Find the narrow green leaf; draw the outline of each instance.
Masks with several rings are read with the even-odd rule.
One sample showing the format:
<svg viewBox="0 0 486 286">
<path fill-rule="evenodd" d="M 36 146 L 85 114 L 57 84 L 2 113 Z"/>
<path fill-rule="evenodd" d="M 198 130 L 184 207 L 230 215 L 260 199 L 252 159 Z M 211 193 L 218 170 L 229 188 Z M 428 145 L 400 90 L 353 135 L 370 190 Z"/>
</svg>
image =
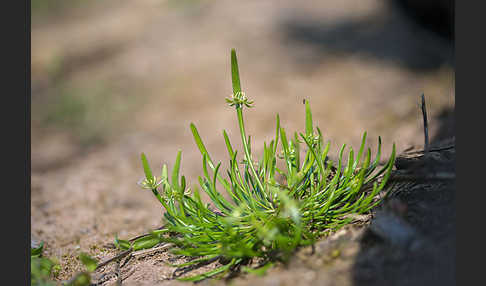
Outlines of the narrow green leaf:
<svg viewBox="0 0 486 286">
<path fill-rule="evenodd" d="M 280 120 L 279 115 L 277 112 L 276 121 L 276 131 L 274 147 L 273 154 L 275 156 L 278 144 L 280 131 Z"/>
<path fill-rule="evenodd" d="M 134 251 L 151 248 L 164 241 L 163 240 L 163 239 L 155 235 L 149 235 L 138 239 L 133 242 L 132 247 Z"/>
<path fill-rule="evenodd" d="M 164 181 L 168 183 L 168 168 L 166 164 L 165 164 L 162 166 L 161 179 Z"/>
<path fill-rule="evenodd" d="M 285 157 L 287 157 L 289 152 L 289 146 L 286 135 L 285 130 L 282 128 L 280 128 L 281 139 L 284 153 Z"/>
<path fill-rule="evenodd" d="M 309 102 L 308 100 L 305 101 L 306 115 L 306 136 L 308 136 L 308 137 L 313 135 L 313 129 L 312 114 L 310 109 Z"/>
<path fill-rule="evenodd" d="M 184 193 L 184 191 L 186 187 L 186 181 L 185 176 L 182 176 L 181 179 L 181 186 L 180 184 L 181 193 Z"/>
<path fill-rule="evenodd" d="M 366 130 L 363 135 L 361 145 L 358 153 L 357 156 L 356 160 L 353 165 L 353 169 L 355 169 L 358 165 L 361 158 L 362 154 L 364 150 L 367 134 Z"/>
<path fill-rule="evenodd" d="M 172 173 L 172 185 L 177 189 L 181 188 L 180 187 L 179 182 L 180 161 L 181 161 L 181 150 L 179 150 L 177 154 L 176 160 L 174 166 Z"/>
<path fill-rule="evenodd" d="M 146 157 L 144 153 L 142 153 L 141 156 L 141 158 L 145 175 L 147 180 L 153 180 L 153 175 Z"/>
<path fill-rule="evenodd" d="M 214 173 L 212 182 L 213 184 L 213 188 L 216 189 L 216 182 L 219 169 L 221 165 L 221 161 L 220 164 L 219 162 L 214 171 Z"/>
<path fill-rule="evenodd" d="M 300 161 L 300 145 L 297 132 L 294 132 L 294 138 L 293 143 L 295 150 L 295 162 L 297 170 L 298 171 L 299 171 Z"/>
<path fill-rule="evenodd" d="M 232 147 L 228 136 L 225 130 L 223 130 L 223 134 L 225 141 L 228 152 L 231 158 L 232 157 L 233 157 L 234 152 Z"/>
<path fill-rule="evenodd" d="M 191 123 L 190 126 L 194 139 L 202 155 L 206 155 L 208 157 L 208 161 L 211 161 L 209 157 L 209 154 L 206 148 L 203 143 L 203 142 L 197 130 L 197 129 L 193 123 Z"/>
<path fill-rule="evenodd" d="M 232 78 L 233 94 L 235 95 L 240 92 L 241 92 L 241 88 L 240 81 L 239 71 L 236 53 L 235 49 L 233 48 L 231 51 L 231 70 Z"/>
</svg>

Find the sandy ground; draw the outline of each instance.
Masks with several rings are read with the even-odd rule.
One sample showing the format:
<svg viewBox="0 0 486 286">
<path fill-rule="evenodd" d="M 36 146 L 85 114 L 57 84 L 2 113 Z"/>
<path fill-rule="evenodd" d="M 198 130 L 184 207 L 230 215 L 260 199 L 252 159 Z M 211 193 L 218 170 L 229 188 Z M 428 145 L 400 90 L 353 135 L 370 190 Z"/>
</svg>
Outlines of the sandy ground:
<svg viewBox="0 0 486 286">
<path fill-rule="evenodd" d="M 283 126 L 290 132 L 304 130 L 304 98 L 310 101 L 316 123 L 331 142 L 331 154 L 335 156 L 339 147 L 345 143 L 357 149 L 363 132 L 368 131 L 368 144 L 375 150 L 378 135 L 382 137 L 385 154 L 389 154 L 394 141 L 400 152 L 412 145 L 422 146 L 421 114 L 418 106 L 420 94 L 425 93 L 429 115 L 431 136 L 437 134 L 444 120 L 451 122 L 455 101 L 451 48 L 446 41 L 416 26 L 407 18 L 382 1 L 370 0 L 322 1 L 164 1 L 142 0 L 94 2 L 47 16 L 32 18 L 32 129 L 31 228 L 33 236 L 46 242 L 46 254 L 59 260 L 62 267 L 57 279 L 66 280 L 82 268 L 76 257 L 82 250 L 101 260 L 113 254 L 102 247 L 117 236 L 124 238 L 135 236 L 161 225 L 162 210 L 152 195 L 135 184 L 143 175 L 139 157 L 144 151 L 155 170 L 160 170 L 161 163 L 173 164 L 178 149 L 183 150 L 182 173 L 193 183 L 201 172 L 201 157 L 192 139 L 188 124 L 195 123 L 209 151 L 216 160 L 227 161 L 222 131 L 226 129 L 236 147 L 238 138 L 236 116 L 223 100 L 231 93 L 229 56 L 231 47 L 237 49 L 242 86 L 248 96 L 255 101 L 255 107 L 245 112 L 246 126 L 253 139 L 253 150 L 257 154 L 263 150 L 263 141 L 269 141 L 274 133 L 276 113 L 280 115 Z M 149 285 L 178 283 L 164 280 L 173 270 L 162 263 L 165 253 L 158 259 L 146 259 L 132 265 L 130 276 L 123 285 Z M 331 270 L 321 275 L 304 267 L 301 284 L 310 285 L 337 275 Z M 290 285 L 282 276 L 267 285 Z M 316 275 L 321 280 L 307 279 L 305 268 Z M 328 285 L 349 285 L 351 281 L 335 281 Z M 359 252 L 359 244 L 355 243 L 348 251 Z"/>
</svg>

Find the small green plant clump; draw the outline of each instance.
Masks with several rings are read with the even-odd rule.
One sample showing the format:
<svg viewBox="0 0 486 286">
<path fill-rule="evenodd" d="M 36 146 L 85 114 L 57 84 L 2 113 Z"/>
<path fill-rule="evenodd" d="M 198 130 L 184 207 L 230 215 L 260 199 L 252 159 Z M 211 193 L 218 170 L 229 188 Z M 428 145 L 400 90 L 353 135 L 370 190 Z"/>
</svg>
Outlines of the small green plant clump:
<svg viewBox="0 0 486 286">
<path fill-rule="evenodd" d="M 43 253 L 44 242 L 41 242 L 38 247 L 31 248 L 31 254 L 30 258 L 31 266 L 31 286 L 55 286 L 60 284 L 51 279 L 58 274 L 61 269 L 61 267 L 58 262 L 52 259 L 43 257 L 42 251 Z M 86 286 L 91 285 L 91 278 L 90 273 L 94 271 L 99 263 L 96 260 L 85 253 L 81 253 L 78 257 L 87 270 L 82 272 L 76 273 L 74 277 L 68 281 L 61 284 L 65 286 Z"/>
<path fill-rule="evenodd" d="M 43 257 L 42 253 L 44 245 L 42 241 L 38 247 L 31 248 L 31 254 L 30 258 L 31 268 L 31 285 L 42 286 L 52 286 L 56 285 L 54 281 L 53 282 L 51 278 L 55 273 L 59 271 L 60 267 L 58 263 L 51 259 Z"/>
<path fill-rule="evenodd" d="M 212 205 L 203 203 L 197 185 L 192 191 L 187 187 L 185 177 L 180 175 L 181 150 L 177 155 L 170 177 L 167 165 L 163 165 L 160 178 L 154 177 L 145 154 L 141 155 L 145 176 L 141 187 L 151 190 L 164 208 L 165 227 L 137 240 L 131 241 L 115 239 L 115 243 L 119 248 L 135 250 L 152 247 L 162 242 L 174 243 L 173 254 L 199 258 L 177 266 L 182 267 L 218 259 L 223 265 L 206 273 L 181 279 L 189 281 L 197 281 L 217 275 L 221 275 L 237 267 L 246 265 L 256 257 L 260 262 L 259 269 L 242 268 L 250 273 L 266 269 L 276 261 L 286 261 L 297 247 L 310 245 L 327 232 L 336 230 L 352 221 L 352 215 L 366 213 L 382 201 L 377 195 L 385 186 L 392 170 L 395 157 L 395 145 L 388 162 L 380 168 L 381 142 L 380 138 L 376 157 L 372 162 L 370 148 L 365 149 L 366 131 L 363 136 L 360 148 L 356 155 L 351 147 L 344 164 L 344 144 L 340 150 L 337 164 L 328 159 L 330 142 L 324 143 L 321 129 L 314 128 L 309 102 L 305 102 L 306 115 L 305 132 L 288 137 L 277 115 L 275 137 L 269 144 L 264 143 L 263 155 L 257 162 L 252 157 L 250 136 L 246 134 L 243 117 L 243 108 L 250 108 L 253 104 L 241 89 L 236 54 L 234 48 L 231 52 L 231 63 L 233 95 L 225 100 L 236 110 L 243 149 L 243 161 L 238 160 L 238 151 L 234 149 L 226 132 L 223 133 L 229 157 L 229 168 L 224 175 L 220 169 L 221 163 L 216 164 L 211 158 L 194 124 L 190 127 L 196 143 L 202 155 L 203 176 L 199 177 L 199 186 L 211 199 Z M 284 169 L 277 166 L 278 160 L 283 160 Z M 228 193 L 226 198 L 219 192 L 221 188 Z"/>
</svg>

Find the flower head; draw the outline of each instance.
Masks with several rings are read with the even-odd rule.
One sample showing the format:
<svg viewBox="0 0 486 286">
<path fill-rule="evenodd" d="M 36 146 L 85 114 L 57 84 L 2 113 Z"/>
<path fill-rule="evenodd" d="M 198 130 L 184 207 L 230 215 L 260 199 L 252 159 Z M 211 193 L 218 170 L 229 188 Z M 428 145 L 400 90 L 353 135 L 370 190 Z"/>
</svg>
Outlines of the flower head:
<svg viewBox="0 0 486 286">
<path fill-rule="evenodd" d="M 231 106 L 235 106 L 236 108 L 240 108 L 244 105 L 249 108 L 251 108 L 253 103 L 253 101 L 249 100 L 246 96 L 244 92 L 241 91 L 231 95 L 231 98 L 226 98 L 226 102 Z"/>
<path fill-rule="evenodd" d="M 145 189 L 149 189 L 152 190 L 157 188 L 163 181 L 164 180 L 161 180 L 157 182 L 157 178 L 156 177 L 152 177 L 149 179 L 148 179 L 144 177 L 137 183 L 138 185 Z"/>
</svg>

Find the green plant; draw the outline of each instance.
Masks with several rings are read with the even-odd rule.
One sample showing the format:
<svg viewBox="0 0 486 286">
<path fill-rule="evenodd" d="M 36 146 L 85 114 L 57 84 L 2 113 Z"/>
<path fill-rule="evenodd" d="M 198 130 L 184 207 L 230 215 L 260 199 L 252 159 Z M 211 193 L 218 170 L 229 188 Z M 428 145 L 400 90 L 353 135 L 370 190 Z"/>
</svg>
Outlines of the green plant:
<svg viewBox="0 0 486 286">
<path fill-rule="evenodd" d="M 170 177 L 168 167 L 164 163 L 160 179 L 153 175 L 145 154 L 141 155 L 145 176 L 141 186 L 152 191 L 164 208 L 165 228 L 154 231 L 149 235 L 132 241 L 115 239 L 115 244 L 120 248 L 133 250 L 152 247 L 161 242 L 174 243 L 173 253 L 186 256 L 199 258 L 177 266 L 182 267 L 218 259 L 223 265 L 205 273 L 180 280 L 197 281 L 226 272 L 239 266 L 248 272 L 263 271 L 276 261 L 286 261 L 297 247 L 311 244 L 326 232 L 335 230 L 353 221 L 349 214 L 366 213 L 382 201 L 376 196 L 384 187 L 390 175 L 395 157 L 395 145 L 386 166 L 378 168 L 381 151 L 381 141 L 380 137 L 376 159 L 372 161 L 370 148 L 365 151 L 366 131 L 363 136 L 361 146 L 357 154 L 350 148 L 346 165 L 343 160 L 345 145 L 340 149 L 337 165 L 326 157 L 331 143 L 324 144 L 321 129 L 314 128 L 309 101 L 305 103 L 306 115 L 305 132 L 288 137 L 277 115 L 275 139 L 268 144 L 264 143 L 263 155 L 258 162 L 253 160 L 251 149 L 251 138 L 246 133 L 243 117 L 243 108 L 250 108 L 253 104 L 241 89 L 236 54 L 233 48 L 231 55 L 233 95 L 225 100 L 236 110 L 243 149 L 243 159 L 240 163 L 237 156 L 238 152 L 233 147 L 225 130 L 223 134 L 230 160 L 225 179 L 220 171 L 221 163 L 216 164 L 211 158 L 194 124 L 189 125 L 201 154 L 204 174 L 199 180 L 200 187 L 209 197 L 213 205 L 203 203 L 198 186 L 192 191 L 187 187 L 185 177 L 180 175 L 181 151 L 179 151 Z M 261 267 L 257 270 L 244 266 L 253 258 L 259 258 Z M 230 198 L 225 197 L 217 190 L 222 187 Z M 284 168 L 277 167 L 277 160 L 283 160 Z M 377 180 L 382 174 L 381 183 Z M 279 181 L 278 174 L 284 179 Z"/>
<path fill-rule="evenodd" d="M 51 280 L 51 276 L 60 270 L 60 266 L 55 260 L 43 257 L 42 253 L 44 245 L 44 242 L 41 242 L 39 246 L 35 248 L 31 248 L 31 285 L 42 286 L 52 286 L 57 285 Z"/>
<path fill-rule="evenodd" d="M 31 248 L 31 285 L 42 286 L 54 286 L 59 284 L 52 280 L 50 276 L 56 275 L 56 272 L 60 271 L 60 265 L 55 260 L 43 257 L 42 253 L 44 244 L 42 241 L 39 246 L 35 248 Z M 98 264 L 97 260 L 82 252 L 79 256 L 80 262 L 86 267 L 86 271 L 78 272 L 68 281 L 61 284 L 67 286 L 86 286 L 91 285 L 91 278 L 90 273 L 94 271 L 97 268 Z"/>
</svg>

